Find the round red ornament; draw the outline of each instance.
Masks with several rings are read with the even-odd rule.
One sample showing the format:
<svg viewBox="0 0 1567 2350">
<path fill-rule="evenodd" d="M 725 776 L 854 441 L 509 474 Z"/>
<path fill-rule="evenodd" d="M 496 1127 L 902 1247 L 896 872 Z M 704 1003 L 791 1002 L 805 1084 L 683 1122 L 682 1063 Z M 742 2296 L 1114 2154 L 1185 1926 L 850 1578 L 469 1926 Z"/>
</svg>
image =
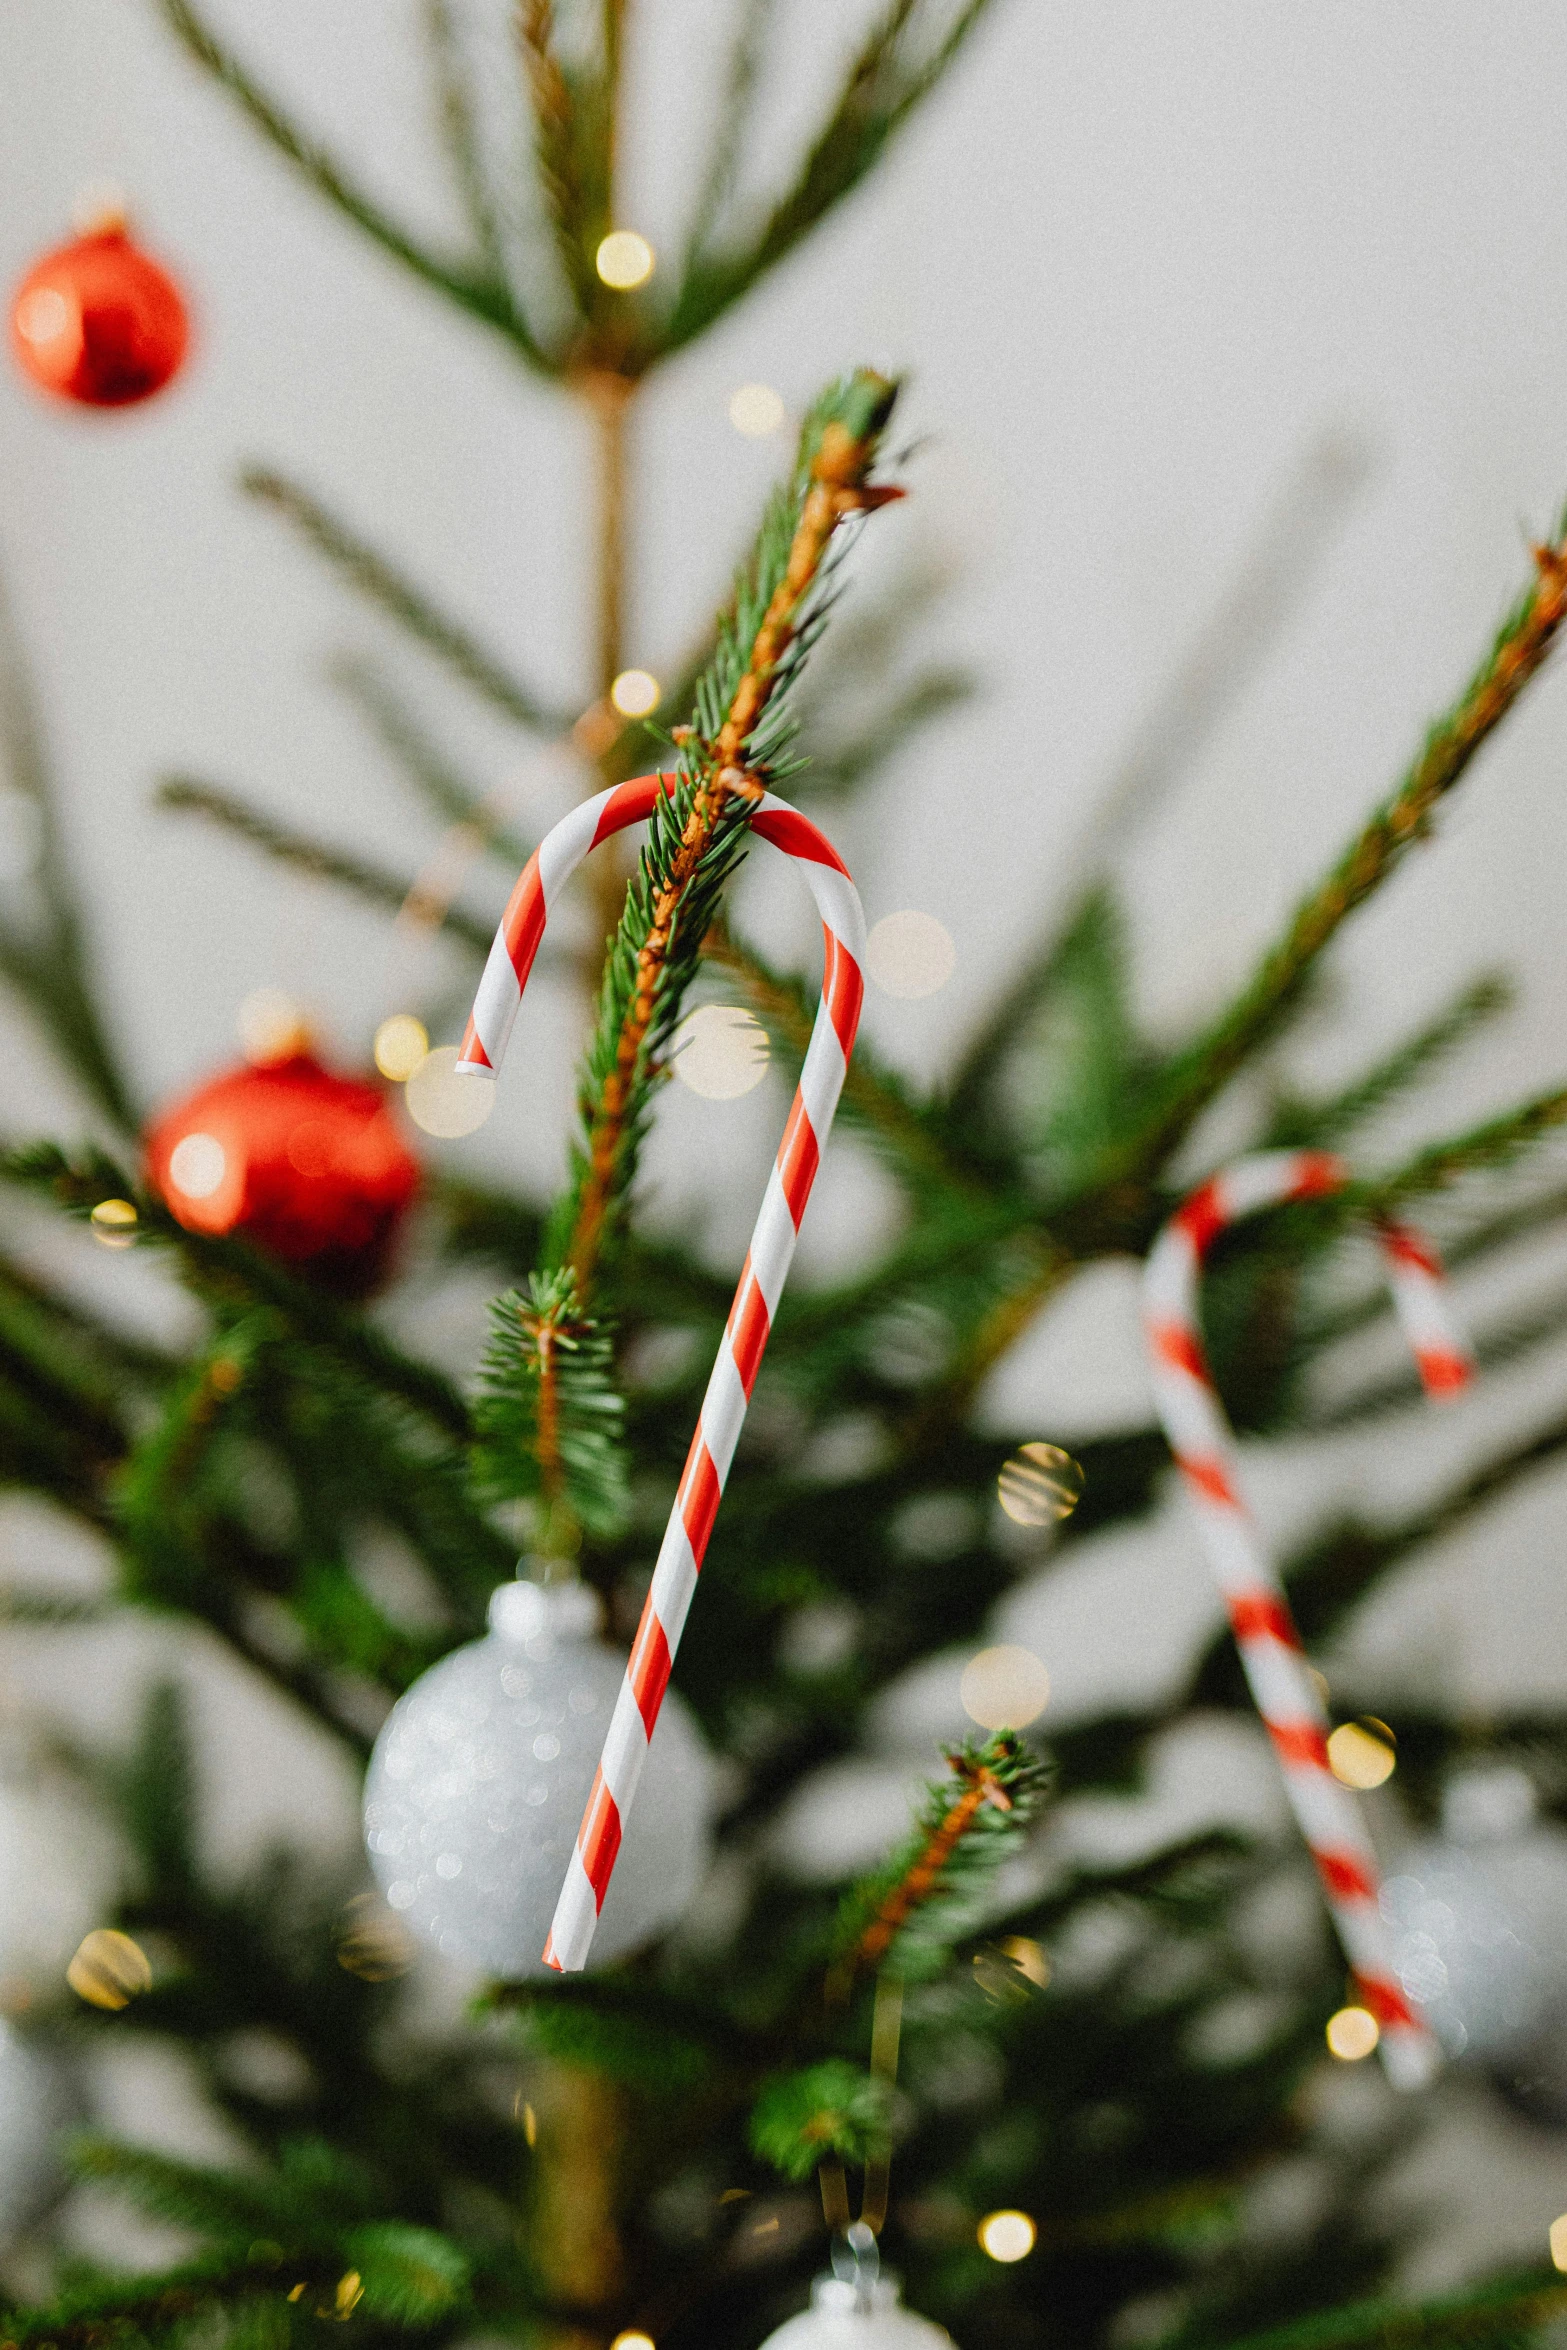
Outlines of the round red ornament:
<svg viewBox="0 0 1567 2350">
<path fill-rule="evenodd" d="M 110 407 L 132 404 L 156 394 L 177 372 L 187 352 L 189 329 L 185 304 L 171 276 L 132 242 L 122 224 L 104 225 L 43 258 L 21 282 L 11 307 L 12 347 L 25 374 L 49 393 L 89 406 Z"/>
<path fill-rule="evenodd" d="M 332 1074 L 301 1050 L 262 1066 L 244 1064 L 210 1082 L 158 1119 L 146 1135 L 147 1175 L 177 1220 L 190 1230 L 210 1234 L 237 1233 L 343 1296 L 361 1296 L 373 1289 L 385 1271 L 400 1222 L 418 1186 L 419 1172 L 380 1086 Z"/>
</svg>

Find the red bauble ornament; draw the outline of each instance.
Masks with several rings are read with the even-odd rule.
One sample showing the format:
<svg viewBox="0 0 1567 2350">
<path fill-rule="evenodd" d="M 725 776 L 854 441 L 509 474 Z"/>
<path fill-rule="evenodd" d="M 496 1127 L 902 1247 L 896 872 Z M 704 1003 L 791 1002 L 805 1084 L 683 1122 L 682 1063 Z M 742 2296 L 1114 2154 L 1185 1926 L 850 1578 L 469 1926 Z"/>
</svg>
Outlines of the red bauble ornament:
<svg viewBox="0 0 1567 2350">
<path fill-rule="evenodd" d="M 158 392 L 180 369 L 190 333 L 184 301 L 171 277 L 132 242 L 121 224 L 97 229 L 43 258 L 20 283 L 11 307 L 12 346 L 24 373 L 49 393 L 89 406 L 112 407 L 139 402 Z"/>
<path fill-rule="evenodd" d="M 382 1087 L 333 1075 L 304 1051 L 265 1065 L 242 1065 L 205 1085 L 154 1123 L 146 1139 L 148 1177 L 178 1221 L 193 1232 L 238 1234 L 344 1296 L 363 1296 L 377 1284 L 387 1264 L 401 1219 L 418 1186 L 419 1167 L 403 1140 Z"/>
</svg>

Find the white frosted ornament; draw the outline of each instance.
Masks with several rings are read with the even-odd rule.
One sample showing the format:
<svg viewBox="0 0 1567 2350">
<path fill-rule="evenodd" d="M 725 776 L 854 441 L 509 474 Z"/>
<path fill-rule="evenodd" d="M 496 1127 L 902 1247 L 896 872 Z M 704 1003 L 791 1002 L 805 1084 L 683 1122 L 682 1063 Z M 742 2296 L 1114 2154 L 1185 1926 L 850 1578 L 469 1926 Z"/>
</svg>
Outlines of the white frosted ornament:
<svg viewBox="0 0 1567 2350">
<path fill-rule="evenodd" d="M 815 2280 L 810 2308 L 789 2319 L 764 2342 L 761 2350 L 955 2350 L 951 2336 L 939 2325 L 903 2307 L 896 2280 L 884 2276 L 865 2286 L 831 2274 Z"/>
<path fill-rule="evenodd" d="M 47 2210 L 64 2185 L 58 2149 L 62 2134 L 81 2119 L 81 2109 L 72 2078 L 60 2060 L 40 2044 L 25 2038 L 8 2022 L 0 2018 L 0 2249 L 8 2245 Z"/>
<path fill-rule="evenodd" d="M 1489 2061 L 1507 2058 L 1530 2043 L 1567 1988 L 1561 1953 L 1567 1936 L 1567 1834 L 1537 1820 L 1535 1790 L 1526 1773 L 1512 1766 L 1490 1765 L 1456 1774 L 1444 1796 L 1442 1834 L 1409 1850 L 1384 1885 L 1380 1903 L 1393 1930 L 1395 1966 L 1405 1992 L 1416 2001 L 1451 2055 Z"/>
<path fill-rule="evenodd" d="M 625 1670 L 625 1656 L 598 1636 L 601 1606 L 587 1586 L 501 1585 L 490 1602 L 488 1637 L 454 1651 L 421 1677 L 392 1710 L 375 1744 L 365 1785 L 364 1824 L 371 1865 L 389 1905 L 430 1945 L 506 1979 L 545 1974 L 542 1953 Z M 672 1691 L 666 1694 L 593 1946 L 595 1962 L 611 1960 L 674 1925 L 690 1902 L 706 1866 L 710 1801 L 708 1756 L 689 1711 Z"/>
</svg>

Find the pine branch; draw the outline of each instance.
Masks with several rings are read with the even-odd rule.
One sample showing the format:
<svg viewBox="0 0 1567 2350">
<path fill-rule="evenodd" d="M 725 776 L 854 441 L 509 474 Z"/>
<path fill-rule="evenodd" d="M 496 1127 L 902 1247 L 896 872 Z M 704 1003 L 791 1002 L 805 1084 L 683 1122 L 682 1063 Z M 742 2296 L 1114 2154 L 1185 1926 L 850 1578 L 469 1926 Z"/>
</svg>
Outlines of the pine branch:
<svg viewBox="0 0 1567 2350">
<path fill-rule="evenodd" d="M 844 2058 L 827 2058 L 805 2069 L 774 2079 L 763 2088 L 749 2117 L 748 2136 L 752 2150 L 790 2181 L 804 2183 L 828 2156 L 857 2165 L 865 2163 L 890 2136 L 893 2106 L 892 2086 Z"/>
<path fill-rule="evenodd" d="M 1180 1057 L 1170 1072 L 1155 1114 L 1138 1134 L 1116 1152 L 1103 1177 L 1107 1181 L 1137 1180 L 1163 1165 L 1216 1094 L 1273 1028 L 1342 924 L 1390 875 L 1411 847 L 1428 836 L 1440 801 L 1453 789 L 1544 662 L 1567 612 L 1567 555 L 1563 551 L 1567 526 L 1536 551 L 1537 579 L 1508 613 L 1486 657 L 1450 712 L 1436 722 L 1402 783 L 1297 911 L 1281 941 L 1266 954 L 1238 998 L 1200 1041 Z"/>
<path fill-rule="evenodd" d="M 613 224 L 610 216 L 613 168 L 614 60 L 606 53 L 586 67 L 565 64 L 556 45 L 553 0 L 515 0 L 517 34 L 534 121 L 536 163 L 561 269 L 580 321 L 596 320 L 604 310 L 606 289 L 599 282 L 594 264 L 597 246 Z M 599 365 L 607 364 L 606 355 L 596 354 Z"/>
<path fill-rule="evenodd" d="M 913 1181 L 972 1189 L 970 1175 L 955 1163 L 897 1073 L 877 1059 L 873 1049 L 858 1039 L 843 1089 L 842 1108 Z M 702 945 L 702 957 L 732 976 L 747 1002 L 796 1068 L 804 1060 L 818 1006 L 804 982 L 774 970 L 749 943 L 739 940 L 721 914 L 711 924 Z"/>
<path fill-rule="evenodd" d="M 152 0 L 189 56 L 217 83 L 279 153 L 334 207 L 412 274 L 503 335 L 530 365 L 543 372 L 554 372 L 509 286 L 485 265 L 435 255 L 424 248 L 353 181 L 322 144 L 300 129 L 282 106 L 220 40 L 191 0 Z"/>
<path fill-rule="evenodd" d="M 1036 1820 L 1049 1773 L 1015 1731 L 999 1731 L 983 1743 L 954 1750 L 947 1757 L 952 1778 L 932 1786 L 912 1840 L 887 1868 L 855 1888 L 846 1898 L 838 1925 L 832 1977 L 846 1987 L 860 1969 L 886 1968 L 912 1978 L 938 1971 L 953 1945 L 977 1925 L 998 1866 L 1014 1857 Z"/>
<path fill-rule="evenodd" d="M 705 245 L 690 254 L 662 346 L 671 351 L 694 339 L 783 260 L 865 178 L 897 132 L 941 80 L 984 12 L 987 0 L 946 0 L 946 6 L 924 5 L 924 0 L 891 0 L 860 49 L 794 181 L 751 239 L 722 248 Z"/>
<path fill-rule="evenodd" d="M 252 465 L 241 472 L 240 485 L 246 494 L 273 508 L 343 575 L 346 581 L 493 707 L 522 728 L 554 734 L 570 722 L 552 711 L 460 623 L 436 607 L 383 553 L 375 549 L 299 484 L 269 468 Z"/>
<path fill-rule="evenodd" d="M 1361 1195 L 1373 1211 L 1444 1188 L 1467 1174 L 1510 1162 L 1544 1135 L 1567 1121 L 1567 1090 L 1557 1089 L 1537 1097 L 1450 1140 L 1427 1146 L 1396 1172 L 1364 1188 Z"/>
<path fill-rule="evenodd" d="M 741 0 L 740 21 L 731 43 L 724 89 L 718 104 L 713 146 L 687 231 L 683 277 L 690 273 L 694 257 L 706 247 L 734 186 L 759 79 L 764 44 L 776 7 L 776 0 Z"/>
<path fill-rule="evenodd" d="M 1331 1146 L 1431 1072 L 1434 1066 L 1468 1039 L 1477 1027 L 1511 1006 L 1513 992 L 1504 977 L 1491 974 L 1468 984 L 1430 1021 L 1410 1035 L 1350 1085 L 1331 1096 L 1315 1101 L 1287 1098 L 1277 1105 L 1261 1147 Z"/>
<path fill-rule="evenodd" d="M 138 1114 L 93 996 L 81 916 L 59 832 L 56 791 L 28 672 L 4 583 L 0 579 L 0 764 L 12 788 L 31 804 L 39 827 L 39 859 L 31 913 L 12 912 L 0 924 L 0 972 L 42 1025 L 64 1062 L 95 1104 L 123 1131 L 135 1131 Z"/>
<path fill-rule="evenodd" d="M 1487 2282 L 1480 2287 L 1415 2304 L 1378 2300 L 1320 2312 L 1301 2321 L 1224 2343 L 1223 2350 L 1459 2350 L 1462 2345 L 1491 2342 L 1520 2343 L 1567 2311 L 1567 2279 L 1538 2271 Z"/>
<path fill-rule="evenodd" d="M 277 821 L 241 795 L 194 777 L 171 774 L 159 782 L 154 804 L 171 811 L 199 814 L 258 849 L 270 859 L 395 914 L 406 914 L 440 929 L 480 955 L 487 953 L 495 927 L 453 906 L 422 895 L 417 881 L 324 844 Z"/>
<path fill-rule="evenodd" d="M 494 201 L 486 178 L 471 82 L 449 0 L 424 0 L 424 30 L 436 84 L 439 128 L 453 176 L 486 276 L 495 284 L 509 283 Z"/>
<path fill-rule="evenodd" d="M 624 1405 L 613 1384 L 610 1343 L 597 1324 L 580 1315 L 573 1275 L 563 1271 L 532 1279 L 525 1294 L 510 1291 L 492 1306 L 492 1333 L 475 1410 L 475 1467 L 480 1490 L 491 1500 L 527 1499 L 542 1502 L 546 1525 L 535 1533 L 534 1546 L 545 1555 L 573 1546 L 572 1526 L 606 1537 L 623 1529 L 630 1501 L 622 1436 Z"/>
<path fill-rule="evenodd" d="M 695 694 L 695 724 L 682 735 L 678 789 L 655 807 L 650 836 L 606 963 L 594 1038 L 584 1069 L 580 1096 L 586 1137 L 576 1154 L 561 1254 L 587 1296 L 612 1210 L 628 1189 L 664 1046 L 676 1021 L 722 889 L 744 850 L 749 810 L 786 753 L 792 733 L 788 691 L 824 622 L 831 542 L 842 523 L 895 495 L 866 482 L 895 396 L 895 386 L 867 371 L 831 388 L 808 418 L 793 480 L 769 509 L 753 560 L 719 629 L 717 650 Z"/>
<path fill-rule="evenodd" d="M 331 664 L 330 679 L 349 697 L 392 759 L 423 799 L 448 824 L 462 829 L 480 847 L 521 870 L 533 848 L 505 825 L 485 794 L 456 770 L 378 664 L 358 656 L 346 656 Z"/>
</svg>

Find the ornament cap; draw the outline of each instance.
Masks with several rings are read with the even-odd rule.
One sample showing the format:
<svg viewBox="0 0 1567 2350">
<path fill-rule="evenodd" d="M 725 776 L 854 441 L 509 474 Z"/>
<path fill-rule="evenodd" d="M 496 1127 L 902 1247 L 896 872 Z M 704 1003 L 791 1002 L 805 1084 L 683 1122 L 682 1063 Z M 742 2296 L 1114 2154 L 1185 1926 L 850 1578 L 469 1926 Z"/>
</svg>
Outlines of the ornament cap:
<svg viewBox="0 0 1567 2350">
<path fill-rule="evenodd" d="M 493 1594 L 488 1607 L 488 1627 L 497 1636 L 523 1645 L 531 1655 L 544 1654 L 558 1646 L 573 1645 L 595 1637 L 602 1627 L 603 1609 L 597 1594 L 586 1584 L 575 1582 L 547 1586 L 521 1579 L 500 1586 Z"/>
</svg>

